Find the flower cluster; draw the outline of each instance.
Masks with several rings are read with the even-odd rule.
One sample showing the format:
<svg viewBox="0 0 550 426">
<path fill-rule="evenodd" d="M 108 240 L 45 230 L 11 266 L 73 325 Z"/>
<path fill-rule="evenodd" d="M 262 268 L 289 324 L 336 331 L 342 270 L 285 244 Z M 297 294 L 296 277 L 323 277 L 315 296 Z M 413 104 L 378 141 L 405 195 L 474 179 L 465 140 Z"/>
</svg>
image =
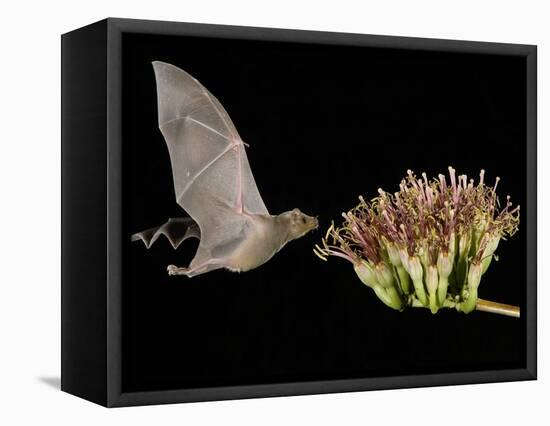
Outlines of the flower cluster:
<svg viewBox="0 0 550 426">
<path fill-rule="evenodd" d="M 477 292 L 481 278 L 491 263 L 500 240 L 517 232 L 519 221 L 519 206 L 512 208 L 509 195 L 504 205 L 500 206 L 496 193 L 499 177 L 493 187 L 485 185 L 483 169 L 478 183 L 464 175 L 457 176 L 453 168 L 449 166 L 449 183 L 445 176 L 440 174 L 437 179 L 429 180 L 424 172 L 418 179 L 410 169 L 400 185 L 398 192 L 392 194 L 379 189 L 379 195 L 369 202 L 359 196 L 359 205 L 343 215 L 344 221 L 340 227 L 330 226 L 320 245 L 316 245 L 314 252 L 324 261 L 329 256 L 337 256 L 350 261 L 361 281 L 374 290 L 379 298 L 390 307 L 400 310 L 407 306 L 429 307 L 434 314 L 440 307 L 455 307 L 459 310 L 467 313 L 476 308 Z"/>
</svg>

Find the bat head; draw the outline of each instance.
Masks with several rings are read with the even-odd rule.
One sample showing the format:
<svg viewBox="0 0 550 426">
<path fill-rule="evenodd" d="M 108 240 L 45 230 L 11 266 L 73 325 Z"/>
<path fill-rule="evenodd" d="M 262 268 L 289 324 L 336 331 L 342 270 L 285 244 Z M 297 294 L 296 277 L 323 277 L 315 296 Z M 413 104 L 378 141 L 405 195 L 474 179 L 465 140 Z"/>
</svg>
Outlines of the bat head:
<svg viewBox="0 0 550 426">
<path fill-rule="evenodd" d="M 318 221 L 316 217 L 309 216 L 300 211 L 300 210 L 296 208 L 292 210 L 281 214 L 281 215 L 288 225 L 289 235 L 289 241 L 300 237 L 304 235 L 308 232 L 318 227 Z"/>
</svg>

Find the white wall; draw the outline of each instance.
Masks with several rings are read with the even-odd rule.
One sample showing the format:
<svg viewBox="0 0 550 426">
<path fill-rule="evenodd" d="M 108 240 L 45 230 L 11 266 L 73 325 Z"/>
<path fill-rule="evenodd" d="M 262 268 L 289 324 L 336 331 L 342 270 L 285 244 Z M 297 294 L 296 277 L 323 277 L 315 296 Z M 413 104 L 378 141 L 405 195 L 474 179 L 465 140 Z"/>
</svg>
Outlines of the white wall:
<svg viewBox="0 0 550 426">
<path fill-rule="evenodd" d="M 21 1 L 0 3 L 0 47 L 0 213 L 1 217 L 0 246 L 0 423 L 7 425 L 30 424 L 94 425 L 121 424 L 228 424 L 251 425 L 309 424 L 320 425 L 377 423 L 385 420 L 427 425 L 443 422 L 447 425 L 482 424 L 518 424 L 524 421 L 534 424 L 548 424 L 550 387 L 548 369 L 549 334 L 547 328 L 550 309 L 547 263 L 549 227 L 545 220 L 549 206 L 549 176 L 545 168 L 549 160 L 548 136 L 550 109 L 547 81 L 550 74 L 548 14 L 544 1 L 390 1 L 375 3 L 340 0 L 323 3 L 319 1 L 278 0 L 269 2 L 236 0 L 124 1 L 102 0 L 76 1 Z M 366 33 L 539 44 L 539 217 L 539 265 L 539 382 L 533 382 L 252 400 L 107 410 L 60 392 L 50 385 L 59 378 L 60 245 L 59 230 L 60 202 L 60 34 L 108 16 Z"/>
</svg>

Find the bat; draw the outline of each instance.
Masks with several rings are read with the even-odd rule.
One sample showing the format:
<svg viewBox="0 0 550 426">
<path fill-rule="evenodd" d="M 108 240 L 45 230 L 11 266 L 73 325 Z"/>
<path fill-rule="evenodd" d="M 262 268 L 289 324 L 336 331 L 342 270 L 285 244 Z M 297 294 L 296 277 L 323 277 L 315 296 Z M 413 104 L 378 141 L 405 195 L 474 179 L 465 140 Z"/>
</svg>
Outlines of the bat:
<svg viewBox="0 0 550 426">
<path fill-rule="evenodd" d="M 296 209 L 277 215 L 270 215 L 262 199 L 254 179 L 245 150 L 245 145 L 227 112 L 218 100 L 200 83 L 186 72 L 171 64 L 155 61 L 153 65 L 156 80 L 158 108 L 158 124 L 168 148 L 171 164 L 176 202 L 190 217 L 171 218 L 164 224 L 132 235 L 131 241 L 142 241 L 148 249 L 163 234 L 176 250 L 187 238 L 198 238 L 200 242 L 194 257 L 188 267 L 168 266 L 167 270 L 170 275 L 184 275 L 191 277 L 222 268 L 237 272 L 249 271 L 265 263 L 287 243 L 304 235 L 319 226 L 317 218 L 307 215 Z"/>
</svg>

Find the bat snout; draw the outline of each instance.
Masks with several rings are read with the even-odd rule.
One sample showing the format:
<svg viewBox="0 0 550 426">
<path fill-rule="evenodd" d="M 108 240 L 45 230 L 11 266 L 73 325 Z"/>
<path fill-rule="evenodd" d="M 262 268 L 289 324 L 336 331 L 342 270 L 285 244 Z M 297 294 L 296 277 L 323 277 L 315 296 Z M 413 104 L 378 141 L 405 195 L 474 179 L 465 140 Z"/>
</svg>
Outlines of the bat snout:
<svg viewBox="0 0 550 426">
<path fill-rule="evenodd" d="M 305 232 L 309 232 L 310 231 L 318 228 L 319 224 L 317 217 L 310 216 L 303 214 Z"/>
<path fill-rule="evenodd" d="M 319 222 L 317 217 L 310 217 L 310 221 L 311 227 L 312 230 L 317 229 L 319 226 Z"/>
<path fill-rule="evenodd" d="M 288 227 L 290 239 L 295 239 L 300 237 L 306 234 L 312 230 L 317 228 L 319 224 L 317 217 L 310 216 L 300 211 L 300 210 L 296 208 L 291 211 L 286 212 L 281 214 L 280 217 L 281 219 Z"/>
</svg>

